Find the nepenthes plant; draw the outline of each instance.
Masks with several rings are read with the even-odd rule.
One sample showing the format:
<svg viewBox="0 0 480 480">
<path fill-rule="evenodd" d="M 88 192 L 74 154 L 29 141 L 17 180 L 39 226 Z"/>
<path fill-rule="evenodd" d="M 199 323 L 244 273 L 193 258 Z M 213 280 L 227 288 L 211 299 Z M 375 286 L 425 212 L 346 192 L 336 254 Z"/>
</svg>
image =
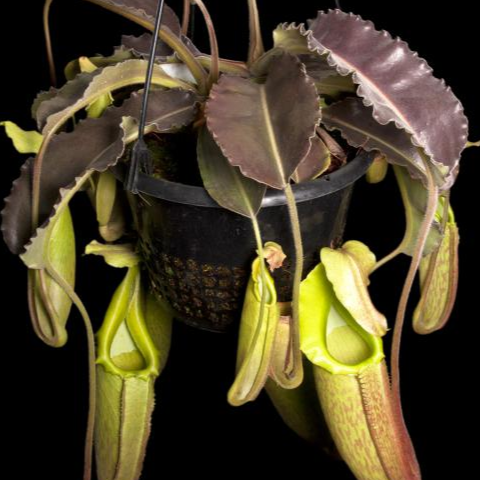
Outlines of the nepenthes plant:
<svg viewBox="0 0 480 480">
<path fill-rule="evenodd" d="M 147 31 L 139 37 L 125 36 L 110 56 L 81 56 L 63 67 L 64 83 L 58 86 L 48 23 L 51 0 L 45 1 L 44 18 L 52 87 L 36 95 L 31 110 L 38 129 L 27 132 L 11 121 L 0 122 L 20 153 L 31 155 L 23 165 L 2 210 L 2 235 L 10 251 L 23 261 L 28 270 L 28 302 L 32 325 L 40 340 L 53 347 L 62 347 L 68 341 L 67 322 L 74 305 L 83 319 L 88 337 L 90 393 L 83 480 L 90 480 L 94 458 L 99 480 L 140 479 L 155 401 L 155 382 L 167 363 L 174 318 L 217 331 L 226 326 L 239 326 L 235 373 L 225 399 L 235 407 L 255 400 L 264 388 L 287 425 L 301 437 L 341 456 L 357 479 L 420 479 L 420 467 L 403 417 L 400 394 L 399 354 L 407 303 L 417 274 L 421 293 L 410 324 L 417 333 L 426 334 L 443 328 L 451 313 L 457 292 L 459 233 L 449 195 L 458 175 L 462 150 L 480 144 L 468 141 L 468 122 L 458 97 L 406 43 L 358 16 L 338 9 L 319 12 L 304 24 L 280 23 L 274 31 L 271 49 L 264 46 L 256 0 L 247 0 L 250 31 L 248 57 L 244 62 L 220 57 L 215 29 L 205 0 L 185 0 L 182 21 L 170 6 L 156 0 L 88 0 L 139 25 Z M 341 240 L 350 194 L 345 188 L 365 173 L 368 183 L 380 183 L 390 168 L 394 173 L 405 211 L 405 234 L 394 251 L 380 260 L 359 240 Z M 98 237 L 85 246 L 85 254 L 101 256 L 108 266 L 126 271 L 98 330 L 75 290 L 75 232 L 69 202 L 79 191 L 89 197 L 98 223 Z M 370 274 L 401 254 L 412 257 L 393 323 L 377 310 L 369 294 Z M 203 54 L 188 35 L 194 7 L 205 20 L 211 51 Z M 233 235 L 238 258 L 215 261 L 215 252 Z M 388 367 L 381 338 L 393 330 Z M 201 261 L 198 236 L 212 256 Z"/>
</svg>

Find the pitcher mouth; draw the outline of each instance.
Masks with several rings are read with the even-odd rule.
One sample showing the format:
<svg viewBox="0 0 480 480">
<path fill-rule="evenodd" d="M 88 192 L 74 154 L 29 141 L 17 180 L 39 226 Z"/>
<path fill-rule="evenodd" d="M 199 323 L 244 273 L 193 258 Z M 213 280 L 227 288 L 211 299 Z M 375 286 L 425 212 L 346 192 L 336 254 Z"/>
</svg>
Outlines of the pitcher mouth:
<svg viewBox="0 0 480 480">
<path fill-rule="evenodd" d="M 373 160 L 375 153 L 362 150 L 357 156 L 341 168 L 331 173 L 309 181 L 291 186 L 298 204 L 331 194 L 352 184 L 366 173 Z M 196 186 L 183 184 L 153 177 L 139 171 L 137 186 L 139 192 L 163 200 L 188 205 L 211 208 L 223 208 L 211 198 L 205 188 Z M 262 203 L 262 208 L 279 206 L 287 203 L 283 191 L 267 187 L 267 191 Z M 125 162 L 119 162 L 110 168 L 112 172 L 119 181 L 123 183 L 127 170 Z"/>
</svg>

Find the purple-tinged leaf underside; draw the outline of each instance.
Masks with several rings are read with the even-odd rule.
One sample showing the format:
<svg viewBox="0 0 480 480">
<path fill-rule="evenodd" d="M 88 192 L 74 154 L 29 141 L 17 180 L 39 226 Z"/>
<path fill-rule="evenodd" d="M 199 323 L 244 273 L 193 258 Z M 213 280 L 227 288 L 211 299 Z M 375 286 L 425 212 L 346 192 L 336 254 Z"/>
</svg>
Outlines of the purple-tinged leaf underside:
<svg viewBox="0 0 480 480">
<path fill-rule="evenodd" d="M 89 118 L 81 121 L 71 133 L 63 132 L 53 137 L 45 154 L 40 186 L 39 230 L 43 230 L 47 227 L 55 206 L 61 201 L 58 194 L 61 188 L 68 190 L 72 189 L 87 170 L 103 171 L 115 164 L 123 153 L 125 145 L 135 140 L 138 134 L 136 119 L 139 115 L 142 97 L 141 93 L 135 93 L 119 107 L 109 107 L 100 118 Z M 22 254 L 23 248 L 32 235 L 31 228 L 31 192 L 30 187 L 32 172 L 33 158 L 29 158 L 22 169 L 21 176 L 14 183 L 11 193 L 5 200 L 6 205 L 1 214 L 3 218 L 1 229 L 9 249 L 15 254 Z M 177 90 L 157 90 L 151 92 L 145 132 L 172 132 L 184 127 L 194 120 L 197 98 L 192 92 Z"/>
<path fill-rule="evenodd" d="M 233 166 L 238 166 L 244 175 L 274 188 L 283 189 L 298 165 L 308 152 L 321 116 L 315 87 L 300 61 L 293 55 L 285 52 L 272 64 L 265 84 L 258 84 L 251 80 L 224 74 L 213 87 L 205 109 L 207 124 L 221 150 Z M 230 125 L 236 125 L 233 130 Z"/>
<path fill-rule="evenodd" d="M 39 127 L 44 135 L 54 132 L 75 113 L 90 104 L 101 96 L 126 86 L 141 85 L 145 82 L 146 71 L 148 62 L 140 59 L 132 59 L 102 69 L 98 69 L 89 74 L 81 74 L 74 79 L 66 83 L 59 91 L 56 97 L 43 103 L 38 110 L 39 120 Z M 170 88 L 183 88 L 187 90 L 195 90 L 194 86 L 183 81 L 172 77 L 166 73 L 160 65 L 155 65 L 152 77 L 152 85 L 158 85 Z M 91 80 L 85 85 L 84 75 L 90 75 Z"/>
<path fill-rule="evenodd" d="M 388 32 L 375 30 L 374 25 L 356 15 L 344 13 L 338 10 L 319 13 L 316 18 L 308 21 L 309 30 L 307 34 L 309 49 L 322 55 L 327 54 L 328 63 L 336 68 L 341 75 L 352 74 L 353 81 L 358 85 L 357 93 L 366 106 L 372 106 L 374 118 L 382 125 L 393 123 L 397 127 L 411 134 L 411 142 L 417 147 L 422 147 L 437 172 L 436 184 L 443 190 L 449 189 L 455 180 L 454 171 L 459 161 L 460 155 L 467 142 L 468 122 L 464 114 L 462 105 L 444 81 L 433 76 L 431 68 L 399 38 L 393 39 Z"/>
</svg>

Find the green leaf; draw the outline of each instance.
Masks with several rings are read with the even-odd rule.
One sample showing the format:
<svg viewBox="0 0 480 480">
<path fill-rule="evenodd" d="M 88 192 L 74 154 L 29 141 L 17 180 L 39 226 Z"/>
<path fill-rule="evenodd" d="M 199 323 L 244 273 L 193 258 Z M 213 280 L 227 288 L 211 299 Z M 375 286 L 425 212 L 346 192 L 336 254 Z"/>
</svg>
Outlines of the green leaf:
<svg viewBox="0 0 480 480">
<path fill-rule="evenodd" d="M 16 150 L 20 153 L 37 153 L 43 140 L 43 135 L 36 131 L 26 131 L 17 126 L 16 124 L 10 121 L 1 121 L 0 126 L 4 126 L 7 136 L 11 139 Z"/>
<path fill-rule="evenodd" d="M 411 135 L 411 140 L 415 147 L 422 147 L 429 158 L 433 169 L 436 170 L 437 184 L 442 190 L 449 189 L 455 180 L 455 172 L 461 153 L 467 143 L 468 124 L 461 103 L 443 81 L 433 76 L 432 70 L 423 59 L 409 49 L 408 45 L 397 37 L 393 39 L 386 31 L 377 31 L 372 23 L 356 15 L 345 13 L 339 10 L 319 12 L 316 18 L 308 22 L 309 31 L 307 35 L 309 49 L 321 55 L 326 55 L 328 63 L 342 75 L 352 74 L 353 81 L 358 85 L 357 95 L 363 99 L 364 104 L 373 106 L 373 116 L 378 123 L 385 125 L 390 123 Z"/>
<path fill-rule="evenodd" d="M 221 150 L 233 166 L 238 166 L 244 175 L 274 188 L 283 189 L 301 161 L 309 151 L 316 126 L 320 119 L 317 95 L 313 83 L 305 73 L 301 63 L 292 55 L 285 52 L 272 65 L 267 80 L 264 84 L 258 84 L 250 80 L 225 74 L 212 89 L 210 97 L 206 103 L 207 124 Z M 282 98 L 289 98 L 288 102 L 278 100 Z M 236 129 L 230 128 L 233 122 Z"/>
<path fill-rule="evenodd" d="M 335 250 L 328 247 L 321 248 L 321 259 L 325 269 L 327 277 L 333 286 L 337 298 L 362 328 L 373 335 L 382 336 L 387 332 L 387 322 L 385 316 L 378 312 L 374 306 L 368 293 L 369 275 L 376 263 L 375 255 L 369 250 L 367 246 L 358 241 L 348 241 L 340 248 Z"/>
<path fill-rule="evenodd" d="M 214 140 L 206 125 L 200 129 L 198 136 L 198 143 L 197 154 L 201 176 L 204 186 L 208 192 L 217 203 L 227 209 L 249 218 L 255 217 L 260 209 L 266 190 L 266 186 L 243 176 L 240 172 L 238 167 L 232 167 Z"/>
<path fill-rule="evenodd" d="M 113 267 L 120 268 L 136 266 L 141 260 L 138 254 L 135 252 L 132 244 L 103 244 L 95 240 L 94 240 L 85 247 L 85 254 L 91 254 L 103 256 L 107 264 Z"/>
</svg>

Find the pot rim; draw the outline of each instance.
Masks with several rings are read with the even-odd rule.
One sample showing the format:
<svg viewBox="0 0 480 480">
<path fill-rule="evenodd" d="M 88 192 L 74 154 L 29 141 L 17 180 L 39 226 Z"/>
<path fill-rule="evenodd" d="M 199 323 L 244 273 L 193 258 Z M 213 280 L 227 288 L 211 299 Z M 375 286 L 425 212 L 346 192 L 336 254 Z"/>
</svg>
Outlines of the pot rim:
<svg viewBox="0 0 480 480">
<path fill-rule="evenodd" d="M 347 187 L 365 174 L 376 153 L 362 150 L 358 155 L 341 168 L 330 174 L 322 176 L 316 179 L 292 185 L 292 189 L 297 203 L 301 203 L 325 196 Z M 170 181 L 153 177 L 140 171 L 138 175 L 137 188 L 139 192 L 155 198 L 181 204 L 201 207 L 216 208 L 224 208 L 215 202 L 204 187 L 189 185 Z M 268 187 L 260 208 L 265 208 L 285 205 L 287 202 L 284 191 Z M 119 181 L 123 183 L 126 173 L 126 162 L 119 162 L 110 168 L 112 172 Z"/>
</svg>

